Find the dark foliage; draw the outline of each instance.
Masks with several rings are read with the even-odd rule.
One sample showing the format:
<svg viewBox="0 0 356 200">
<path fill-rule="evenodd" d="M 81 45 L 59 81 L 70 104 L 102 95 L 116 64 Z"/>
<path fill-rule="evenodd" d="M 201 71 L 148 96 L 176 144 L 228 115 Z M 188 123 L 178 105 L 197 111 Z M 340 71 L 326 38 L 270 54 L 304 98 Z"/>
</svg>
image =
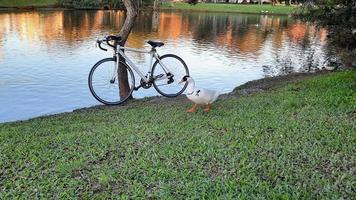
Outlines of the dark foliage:
<svg viewBox="0 0 356 200">
<path fill-rule="evenodd" d="M 59 4 L 64 7 L 75 8 L 102 8 L 107 9 L 122 8 L 123 6 L 122 0 L 59 0 Z"/>
<path fill-rule="evenodd" d="M 187 0 L 186 2 L 191 5 L 196 5 L 198 2 L 198 0 Z"/>
<path fill-rule="evenodd" d="M 319 0 L 317 1 L 310 1 L 304 4 L 295 14 L 296 17 L 303 20 L 315 22 L 319 26 L 327 28 L 328 32 L 328 39 L 329 43 L 347 53 L 347 57 L 351 57 L 349 61 L 351 65 L 355 65 L 356 50 L 356 1 L 352 0 Z"/>
</svg>

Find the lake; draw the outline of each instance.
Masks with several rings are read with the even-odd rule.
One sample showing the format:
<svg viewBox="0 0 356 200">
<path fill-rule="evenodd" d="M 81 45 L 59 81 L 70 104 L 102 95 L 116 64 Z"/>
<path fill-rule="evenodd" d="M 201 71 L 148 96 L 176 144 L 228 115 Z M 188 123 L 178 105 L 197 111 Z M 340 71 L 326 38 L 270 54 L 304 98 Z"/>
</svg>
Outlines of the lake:
<svg viewBox="0 0 356 200">
<path fill-rule="evenodd" d="M 247 82 L 265 77 L 312 70 L 321 67 L 326 60 L 326 30 L 317 30 L 314 26 L 294 20 L 285 16 L 249 15 L 243 14 L 192 12 L 141 12 L 126 46 L 150 49 L 147 40 L 156 40 L 165 42 L 164 46 L 157 49 L 160 55 L 171 53 L 179 55 L 187 63 L 191 75 L 199 86 L 218 90 L 224 93 L 232 91 L 235 87 Z M 95 40 L 106 35 L 118 33 L 124 21 L 124 13 L 120 11 L 61 11 L 26 11 L 20 12 L 8 11 L 0 12 L 0 122 L 16 121 L 43 115 L 70 111 L 74 109 L 92 106 L 100 104 L 91 95 L 87 85 L 87 76 L 92 66 L 101 59 L 112 55 L 95 47 Z M 129 54 L 144 71 L 148 70 L 149 57 L 136 53 Z M 142 89 L 132 94 L 136 98 L 159 95 L 154 89 L 150 88 L 146 90 Z"/>
</svg>

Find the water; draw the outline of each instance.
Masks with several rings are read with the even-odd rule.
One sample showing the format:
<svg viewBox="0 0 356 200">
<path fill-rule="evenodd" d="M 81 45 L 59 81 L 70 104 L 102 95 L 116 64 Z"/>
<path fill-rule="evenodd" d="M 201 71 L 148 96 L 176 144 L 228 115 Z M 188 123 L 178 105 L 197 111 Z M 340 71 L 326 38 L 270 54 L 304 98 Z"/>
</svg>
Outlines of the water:
<svg viewBox="0 0 356 200">
<path fill-rule="evenodd" d="M 152 12 L 141 12 L 128 42 L 128 46 L 136 48 L 149 48 L 145 41 L 150 40 L 158 40 L 167 43 L 158 50 L 160 54 L 171 53 L 177 54 L 185 60 L 193 77 L 199 86 L 218 90 L 225 93 L 232 91 L 235 87 L 249 81 L 266 77 L 314 69 L 322 66 L 326 58 L 325 52 L 326 32 L 322 30 L 316 30 L 313 26 L 295 21 L 285 16 L 273 16 L 194 12 L 164 12 L 152 14 Z M 20 120 L 42 115 L 71 111 L 77 108 L 87 107 L 99 104 L 90 94 L 87 84 L 87 76 L 90 69 L 98 60 L 112 55 L 95 48 L 96 39 L 119 31 L 124 19 L 124 13 L 119 11 L 35 11 L 33 12 L 0 12 L 0 122 Z M 144 71 L 148 70 L 149 57 L 136 53 L 129 54 Z M 153 88 L 146 90 L 140 90 L 133 94 L 137 98 L 159 94 Z"/>
</svg>

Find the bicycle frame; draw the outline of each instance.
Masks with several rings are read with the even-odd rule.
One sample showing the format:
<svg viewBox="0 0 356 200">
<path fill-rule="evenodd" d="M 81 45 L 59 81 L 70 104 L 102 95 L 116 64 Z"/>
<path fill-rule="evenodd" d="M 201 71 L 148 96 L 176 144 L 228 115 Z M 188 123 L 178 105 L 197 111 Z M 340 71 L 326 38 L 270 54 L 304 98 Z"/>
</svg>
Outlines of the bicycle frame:
<svg viewBox="0 0 356 200">
<path fill-rule="evenodd" d="M 166 74 L 170 74 L 170 72 L 167 68 L 161 61 L 157 52 L 156 53 L 156 49 L 152 48 L 151 50 L 145 50 L 127 47 L 118 46 L 116 51 L 115 49 L 115 57 L 116 55 L 118 59 L 120 55 L 121 56 L 122 56 L 130 67 L 147 83 L 151 81 L 151 74 L 153 67 L 153 58 L 155 58 L 159 63 L 162 67 Z M 125 56 L 124 50 L 127 51 L 150 54 L 150 59 L 149 70 L 146 75 L 139 70 L 138 66 L 135 65 L 130 58 L 126 55 Z M 119 61 L 117 61 L 116 64 L 113 76 L 113 78 L 116 77 L 117 71 L 119 67 Z M 166 75 L 163 76 L 156 79 L 156 80 L 170 78 Z"/>
<path fill-rule="evenodd" d="M 110 50 L 112 57 L 102 59 L 95 64 L 91 69 L 88 78 L 88 83 L 90 91 L 95 98 L 100 102 L 107 105 L 118 105 L 129 99 L 133 91 L 138 91 L 140 88 L 149 89 L 152 85 L 157 92 L 166 97 L 176 97 L 184 92 L 188 83 L 182 84 L 178 84 L 178 79 L 185 76 L 189 76 L 189 71 L 187 66 L 183 59 L 176 55 L 172 54 L 168 54 L 161 56 L 157 53 L 156 48 L 165 45 L 161 42 L 148 41 L 147 43 L 151 45 L 151 49 L 142 49 L 126 47 L 110 43 L 120 41 L 122 37 L 110 35 L 101 40 L 97 40 L 96 44 L 101 50 L 106 51 Z M 147 74 L 143 73 L 146 69 L 142 70 L 130 59 L 126 52 L 136 52 L 142 54 L 149 54 L 149 64 Z M 122 72 L 127 71 L 127 79 L 124 77 L 120 77 Z M 110 92 L 110 95 L 101 96 L 108 91 Z M 97 71 L 99 66 L 103 73 Z M 122 92 L 122 89 L 129 89 L 128 91 Z M 120 92 L 112 97 L 113 91 L 115 93 Z M 95 91 L 105 89 L 98 93 Z M 99 87 L 93 86 L 97 83 Z M 105 66 L 110 63 L 111 66 Z M 135 84 L 138 80 L 139 84 Z M 125 84 L 129 84 L 127 88 Z M 176 74 L 176 69 L 179 69 Z M 109 71 L 109 74 L 104 73 Z"/>
</svg>

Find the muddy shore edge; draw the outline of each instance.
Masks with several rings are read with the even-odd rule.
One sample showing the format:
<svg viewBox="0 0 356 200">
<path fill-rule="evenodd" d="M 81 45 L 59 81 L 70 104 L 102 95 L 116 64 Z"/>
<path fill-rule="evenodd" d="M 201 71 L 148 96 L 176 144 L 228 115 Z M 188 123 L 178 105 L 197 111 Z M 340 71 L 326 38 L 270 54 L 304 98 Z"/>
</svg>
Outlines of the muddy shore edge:
<svg viewBox="0 0 356 200">
<path fill-rule="evenodd" d="M 238 98 L 239 96 L 243 96 L 252 95 L 256 93 L 273 90 L 304 79 L 321 75 L 323 74 L 332 73 L 331 71 L 317 71 L 319 72 L 295 73 L 286 75 L 282 75 L 273 77 L 268 77 L 260 79 L 249 81 L 241 85 L 234 88 L 231 92 L 222 94 L 219 97 L 217 101 L 219 101 L 230 98 Z M 118 109 L 121 107 L 130 107 L 143 106 L 149 104 L 156 104 L 168 102 L 179 102 L 183 104 L 190 103 L 184 94 L 174 98 L 169 98 L 161 96 L 154 96 L 137 99 L 132 99 L 127 101 L 121 105 L 114 106 L 98 105 L 89 107 L 81 108 L 73 110 L 73 112 L 80 112 L 93 109 Z M 62 112 L 58 114 L 63 114 Z"/>
</svg>

